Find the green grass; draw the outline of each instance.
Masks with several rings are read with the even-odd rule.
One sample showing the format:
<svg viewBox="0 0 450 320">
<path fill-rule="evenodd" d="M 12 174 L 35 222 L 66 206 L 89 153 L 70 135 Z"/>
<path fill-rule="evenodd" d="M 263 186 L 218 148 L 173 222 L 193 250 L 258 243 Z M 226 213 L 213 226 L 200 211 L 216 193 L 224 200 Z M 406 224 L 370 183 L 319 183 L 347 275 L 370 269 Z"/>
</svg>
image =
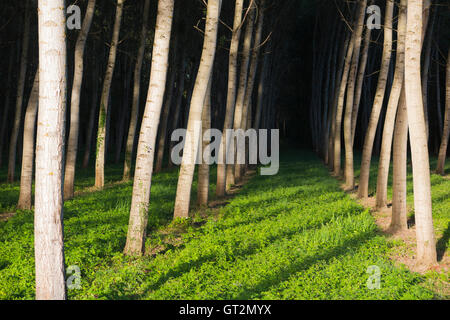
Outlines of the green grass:
<svg viewBox="0 0 450 320">
<path fill-rule="evenodd" d="M 307 152 L 287 151 L 281 159 L 280 172 L 275 176 L 256 176 L 222 209 L 193 209 L 193 219 L 171 222 L 177 181 L 177 171 L 164 172 L 154 176 L 150 207 L 147 249 L 163 248 L 160 253 L 139 258 L 126 257 L 121 253 L 125 243 L 132 188 L 132 183 L 111 185 L 103 191 L 88 193 L 64 204 L 64 221 L 66 265 L 77 265 L 81 268 L 82 288 L 68 291 L 70 299 L 424 299 L 443 298 L 425 286 L 428 278 L 394 266 L 388 258 L 389 252 L 396 244 L 387 240 L 378 232 L 372 216 L 339 188 L 340 182 L 330 177 L 326 169 L 315 156 Z M 0 299 L 34 299 L 33 212 L 19 212 L 16 216 L 0 224 Z M 437 186 L 439 196 L 433 195 L 435 203 L 440 196 L 443 205 L 438 214 L 437 227 L 448 221 L 448 180 L 433 185 L 433 193 Z M 11 210 L 18 198 L 18 184 L 12 185 L 0 185 L 1 208 Z M 367 267 L 377 265 L 381 272 L 381 289 L 367 289 Z M 76 191 L 93 184 L 92 170 L 78 170 Z M 111 182 L 121 179 L 121 167 L 109 167 L 105 175 Z M 211 182 L 215 182 L 215 173 L 213 169 Z M 194 183 L 193 198 L 196 187 Z"/>
</svg>

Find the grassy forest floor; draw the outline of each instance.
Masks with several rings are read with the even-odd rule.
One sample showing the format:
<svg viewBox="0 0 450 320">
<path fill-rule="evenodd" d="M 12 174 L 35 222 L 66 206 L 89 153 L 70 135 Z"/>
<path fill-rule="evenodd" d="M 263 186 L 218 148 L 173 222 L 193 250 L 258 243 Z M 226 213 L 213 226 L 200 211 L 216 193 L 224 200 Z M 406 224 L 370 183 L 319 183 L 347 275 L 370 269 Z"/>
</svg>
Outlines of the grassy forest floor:
<svg viewBox="0 0 450 320">
<path fill-rule="evenodd" d="M 133 183 L 119 183 L 121 176 L 121 166 L 109 166 L 106 173 L 108 184 L 104 191 L 96 191 L 88 188 L 94 184 L 93 170 L 78 170 L 76 185 L 77 198 L 64 204 L 64 221 L 66 266 L 77 265 L 81 271 L 81 289 L 68 290 L 69 299 L 448 299 L 448 271 L 432 271 L 422 274 L 411 271 L 389 257 L 410 249 L 402 240 L 387 238 L 376 224 L 376 216 L 340 189 L 341 182 L 333 178 L 314 154 L 302 151 L 288 150 L 282 154 L 279 174 L 275 176 L 253 176 L 233 197 L 212 202 L 209 208 L 194 208 L 192 219 L 171 222 L 177 182 L 177 170 L 167 171 L 155 175 L 153 181 L 145 256 L 138 258 L 125 257 L 122 252 L 125 242 Z M 19 212 L 0 224 L 0 299 L 34 299 L 34 293 L 33 213 Z M 450 196 L 450 180 L 433 174 L 432 179 L 434 219 L 439 252 L 444 253 L 449 246 Z M 19 184 L 0 184 L 0 213 L 14 212 L 19 190 Z M 371 274 L 367 272 L 369 266 L 378 266 L 380 273 L 380 289 L 368 289 L 367 282 Z M 376 162 L 373 163 L 371 191 L 375 190 Z M 211 178 L 211 193 L 215 188 L 215 170 Z M 6 171 L 0 171 L 1 182 L 5 180 Z M 196 183 L 193 184 L 193 200 L 196 194 Z M 409 191 L 412 191 L 411 175 L 409 175 Z M 412 207 L 412 195 L 407 202 Z"/>
</svg>

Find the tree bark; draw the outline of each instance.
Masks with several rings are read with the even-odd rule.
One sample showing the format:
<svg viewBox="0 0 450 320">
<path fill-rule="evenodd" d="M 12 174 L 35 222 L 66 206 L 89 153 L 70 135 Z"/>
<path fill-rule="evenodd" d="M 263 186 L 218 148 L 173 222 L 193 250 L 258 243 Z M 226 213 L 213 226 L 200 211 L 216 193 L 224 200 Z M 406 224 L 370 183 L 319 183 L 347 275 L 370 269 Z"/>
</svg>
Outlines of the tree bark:
<svg viewBox="0 0 450 320">
<path fill-rule="evenodd" d="M 89 164 L 90 157 L 93 141 L 93 135 L 95 122 L 97 113 L 98 91 L 99 84 L 98 77 L 98 67 L 96 63 L 92 75 L 92 90 L 91 103 L 89 115 L 88 126 L 86 136 L 86 141 L 85 150 L 83 158 L 83 162 L 82 167 L 87 168 Z"/>
<path fill-rule="evenodd" d="M 123 177 L 123 181 L 129 181 L 131 177 L 132 156 L 135 145 L 135 140 L 139 111 L 141 76 L 142 67 L 145 51 L 146 39 L 148 31 L 148 23 L 150 0 L 145 0 L 143 16 L 143 23 L 141 31 L 139 48 L 134 72 L 133 101 L 129 126 L 126 145 L 124 168 Z"/>
<path fill-rule="evenodd" d="M 162 112 L 161 122 L 158 143 L 158 147 L 156 163 L 155 168 L 155 173 L 162 171 L 164 156 L 168 122 L 172 101 L 174 91 L 173 88 L 174 86 L 176 73 L 174 67 L 170 74 L 169 79 L 166 90 L 166 100 Z M 173 60 L 175 61 L 175 57 Z"/>
<path fill-rule="evenodd" d="M 333 168 L 333 173 L 336 177 L 341 175 L 341 140 L 342 118 L 344 106 L 345 90 L 346 92 L 347 83 L 348 75 L 349 77 L 350 63 L 352 58 L 353 50 L 355 43 L 355 34 L 353 34 L 347 49 L 347 53 L 345 59 L 343 73 L 340 81 L 339 92 L 337 100 L 337 104 L 335 121 L 334 142 L 334 152 L 333 159 L 334 163 Z"/>
<path fill-rule="evenodd" d="M 204 161 L 204 154 L 210 154 L 210 150 L 207 149 L 211 139 L 211 135 L 205 135 L 206 131 L 211 129 L 211 93 L 212 77 L 211 75 L 206 93 L 202 115 L 202 133 L 206 136 L 200 137 L 202 145 L 200 156 L 202 157 L 202 161 L 198 168 L 198 175 L 197 198 L 197 203 L 202 206 L 206 206 L 208 202 L 209 191 L 210 173 L 210 164 Z"/>
<path fill-rule="evenodd" d="M 166 84 L 167 71 L 174 6 L 174 0 L 159 0 L 152 57 L 152 62 L 148 92 L 139 138 L 135 172 L 131 207 L 127 238 L 124 253 L 130 255 L 141 255 L 144 251 L 148 214 L 155 147 L 156 138 L 164 95 Z"/>
<path fill-rule="evenodd" d="M 187 218 L 189 214 L 190 197 L 196 159 L 199 147 L 199 132 L 196 132 L 200 123 L 201 127 L 201 120 L 205 98 L 207 94 L 208 84 L 212 73 L 217 44 L 218 25 L 221 7 L 221 0 L 209 0 L 208 2 L 204 41 L 201 60 L 193 92 L 189 114 L 185 143 L 177 188 L 174 213 L 174 218 Z"/>
<path fill-rule="evenodd" d="M 237 63 L 239 43 L 242 27 L 242 22 L 243 0 L 235 0 L 235 9 L 233 27 L 232 38 L 230 46 L 229 60 L 228 79 L 227 98 L 225 118 L 224 123 L 221 142 L 219 152 L 219 162 L 217 166 L 217 172 L 216 195 L 220 197 L 225 196 L 226 192 L 227 176 L 227 166 L 225 161 L 229 146 L 227 144 L 227 129 L 231 129 L 233 124 L 234 112 L 236 100 L 237 76 Z"/>
<path fill-rule="evenodd" d="M 444 121 L 444 125 L 438 159 L 436 172 L 441 175 L 445 175 L 445 162 L 447 151 L 450 132 L 450 49 L 447 60 L 446 79 L 446 105 Z"/>
<path fill-rule="evenodd" d="M 106 145 L 106 138 L 107 132 L 106 128 L 108 115 L 110 91 L 115 65 L 117 49 L 119 38 L 121 21 L 122 17 L 124 0 L 117 0 L 116 13 L 112 39 L 110 49 L 103 87 L 100 105 L 98 126 L 97 139 L 96 159 L 95 178 L 95 188 L 104 188 L 104 173 Z"/>
<path fill-rule="evenodd" d="M 375 97 L 364 142 L 362 157 L 358 190 L 358 198 L 367 198 L 371 163 L 371 159 L 373 154 L 374 141 L 378 126 L 382 107 L 386 90 L 387 80 L 392 53 L 392 23 L 394 3 L 392 0 L 386 0 L 386 10 L 384 28 L 384 41 L 381 65 Z M 402 68 L 401 64 L 402 60 L 401 57 L 397 62 L 397 81 L 393 86 L 394 93 L 398 94 L 392 97 L 392 108 L 395 109 L 398 102 L 399 89 L 401 88 Z M 391 116 L 390 121 L 394 120 L 396 111 Z"/>
<path fill-rule="evenodd" d="M 9 62 L 8 67 L 8 72 L 7 81 L 5 85 L 6 87 L 6 91 L 2 116 L 0 132 L 0 167 L 3 160 L 3 155 L 6 126 L 10 107 L 11 104 L 10 97 L 12 89 L 11 82 L 14 62 L 15 58 L 14 49 L 11 49 Z"/>
<path fill-rule="evenodd" d="M 258 9 L 259 16 L 258 17 L 258 21 L 255 33 L 254 44 L 253 43 L 254 48 L 252 49 L 251 56 L 250 68 L 248 74 L 248 81 L 244 99 L 243 109 L 241 121 L 240 128 L 247 131 L 247 124 L 249 117 L 251 118 L 252 107 L 251 103 L 253 91 L 259 59 L 259 54 L 261 43 L 262 37 L 262 33 L 264 21 L 264 0 L 262 0 Z M 237 164 L 237 168 L 241 177 L 245 175 L 245 165 Z M 247 142 L 246 145 L 246 149 L 245 153 L 248 154 Z"/>
<path fill-rule="evenodd" d="M 26 8 L 24 26 L 24 33 L 22 41 L 22 50 L 20 64 L 20 68 L 18 82 L 16 101 L 15 115 L 13 125 L 13 127 L 10 139 L 8 164 L 7 183 L 14 183 L 16 159 L 17 144 L 21 122 L 24 90 L 26 73 L 27 71 L 27 62 L 29 43 L 30 21 L 30 14 L 29 1 L 27 1 Z"/>
<path fill-rule="evenodd" d="M 84 55 L 86 40 L 90 29 L 94 14 L 96 0 L 89 0 L 83 24 L 78 37 L 75 49 L 75 57 L 74 66 L 75 66 L 70 109 L 71 113 L 70 118 L 70 126 L 68 142 L 64 181 L 64 199 L 72 199 L 74 195 L 74 186 L 75 174 L 76 160 L 78 149 L 79 127 L 79 115 L 81 90 L 83 77 L 84 61 Z"/>
<path fill-rule="evenodd" d="M 235 107 L 233 128 L 236 130 L 241 128 L 241 124 L 244 113 L 244 109 L 245 97 L 247 89 L 249 73 L 250 57 L 253 34 L 254 21 L 255 21 L 256 8 L 253 0 L 250 4 L 249 12 L 247 16 L 246 23 L 247 23 L 245 32 L 240 74 L 239 84 Z M 235 156 L 235 160 L 234 164 L 230 164 L 230 167 L 233 168 L 234 175 L 234 179 L 233 183 L 241 181 L 241 164 L 237 163 L 238 146 L 234 143 Z M 227 182 L 227 186 L 232 184 Z"/>
<path fill-rule="evenodd" d="M 376 206 L 379 208 L 385 208 L 387 205 L 387 194 L 388 180 L 394 130 L 397 125 L 395 120 L 397 113 L 403 116 L 407 113 L 401 113 L 398 110 L 401 98 L 401 93 L 404 88 L 405 45 L 406 27 L 406 9 L 407 5 L 406 0 L 402 0 L 400 6 L 397 38 L 396 61 L 394 78 L 388 103 L 384 125 L 380 155 L 379 159 L 376 194 Z M 404 139 L 398 138 L 397 144 L 402 151 L 405 143 Z M 399 125 L 404 123 L 404 119 L 398 120 Z M 401 158 L 396 164 L 403 163 Z M 401 134 L 404 132 L 400 129 L 397 129 Z M 402 172 L 402 167 L 398 170 Z"/>
<path fill-rule="evenodd" d="M 402 86 L 400 99 L 398 105 L 397 117 L 395 125 L 395 129 L 393 149 L 393 182 L 392 217 L 390 225 L 390 229 L 393 233 L 400 231 L 407 230 L 407 207 L 406 203 L 407 191 L 407 157 L 408 127 L 408 119 L 404 86 Z M 402 10 L 406 11 L 406 0 L 402 0 Z M 406 12 L 400 14 L 406 15 Z"/>
<path fill-rule="evenodd" d="M 364 19 L 366 11 L 367 0 L 359 1 L 359 9 L 358 20 L 354 31 L 355 35 L 354 45 L 354 49 L 349 77 L 347 87 L 347 91 L 346 106 L 344 120 L 344 134 L 345 156 L 345 181 L 346 189 L 350 190 L 354 190 L 354 167 L 353 150 L 352 127 L 352 115 L 355 91 L 355 84 L 359 61 L 363 28 L 364 28 Z"/>
<path fill-rule="evenodd" d="M 417 246 L 417 259 L 420 264 L 427 266 L 434 265 L 437 261 L 436 247 L 432 213 L 430 171 L 426 128 L 423 109 L 423 105 L 420 70 L 421 46 L 421 33 L 416 30 L 422 30 L 422 14 L 423 4 L 421 0 L 408 0 L 407 23 L 407 27 L 405 51 L 405 80 L 405 89 L 409 128 L 413 170 L 414 200 Z"/>
<path fill-rule="evenodd" d="M 27 210 L 31 210 L 32 206 L 32 186 L 33 166 L 35 142 L 35 128 L 39 97 L 39 73 L 37 70 L 36 73 L 32 89 L 29 99 L 25 115 L 24 130 L 23 145 L 22 164 L 20 184 L 20 192 L 17 207 L 18 209 Z"/>
<path fill-rule="evenodd" d="M 66 101 L 66 28 L 65 1 L 61 0 L 38 1 L 39 45 L 39 106 L 36 151 L 36 178 L 34 228 L 36 295 L 36 300 L 66 300 L 63 233 L 63 173 L 64 133 Z"/>
</svg>

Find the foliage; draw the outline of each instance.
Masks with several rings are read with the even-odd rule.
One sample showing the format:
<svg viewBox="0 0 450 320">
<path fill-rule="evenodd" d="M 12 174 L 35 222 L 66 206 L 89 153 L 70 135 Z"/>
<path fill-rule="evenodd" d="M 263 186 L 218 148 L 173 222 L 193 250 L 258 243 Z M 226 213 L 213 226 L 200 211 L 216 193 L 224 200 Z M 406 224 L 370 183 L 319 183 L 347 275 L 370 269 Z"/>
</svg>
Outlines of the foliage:
<svg viewBox="0 0 450 320">
<path fill-rule="evenodd" d="M 81 289 L 69 290 L 69 298 L 74 299 L 425 299 L 440 298 L 437 294 L 424 286 L 426 278 L 402 268 L 394 267 L 388 258 L 388 252 L 395 243 L 389 242 L 377 232 L 373 217 L 339 188 L 339 182 L 331 177 L 315 156 L 307 152 L 289 151 L 282 160 L 279 174 L 275 176 L 258 176 L 252 179 L 228 205 L 218 209 L 195 209 L 192 219 L 171 222 L 178 172 L 163 172 L 154 176 L 150 206 L 148 238 L 146 244 L 148 254 L 137 259 L 122 255 L 127 229 L 132 183 L 121 184 L 110 181 L 104 191 L 91 192 L 85 188 L 93 183 L 92 171 L 80 170 L 76 188 L 79 194 L 74 200 L 65 203 L 64 220 L 66 266 L 79 265 L 82 277 Z M 20 212 L 8 221 L 0 223 L 0 299 L 33 299 L 34 294 L 33 216 L 31 212 Z M 18 198 L 18 185 L 1 185 L 2 208 L 10 206 Z M 367 267 L 377 265 L 381 272 L 381 289 L 371 289 L 365 285 L 369 277 Z M 121 167 L 109 167 L 106 176 L 115 181 L 121 180 Z M 448 215 L 446 192 L 442 188 L 440 196 L 445 204 L 437 215 Z M 194 182 L 193 197 L 197 188 Z"/>
</svg>

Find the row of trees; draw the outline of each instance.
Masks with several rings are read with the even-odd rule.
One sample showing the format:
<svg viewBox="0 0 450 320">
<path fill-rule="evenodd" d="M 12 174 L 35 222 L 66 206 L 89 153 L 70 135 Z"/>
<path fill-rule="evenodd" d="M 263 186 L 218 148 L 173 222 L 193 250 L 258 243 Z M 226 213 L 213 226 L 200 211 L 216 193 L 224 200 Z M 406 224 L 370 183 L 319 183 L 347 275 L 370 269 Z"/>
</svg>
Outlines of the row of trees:
<svg viewBox="0 0 450 320">
<path fill-rule="evenodd" d="M 431 123 L 436 123 L 432 130 L 435 139 L 441 138 L 436 172 L 443 175 L 450 130 L 450 61 L 440 48 L 447 48 L 448 43 L 442 44 L 436 35 L 448 32 L 448 10 L 448 4 L 417 0 L 385 0 L 382 12 L 378 13 L 375 5 L 382 5 L 381 1 L 359 0 L 354 5 L 326 11 L 327 19 L 316 27 L 316 39 L 329 39 L 317 44 L 319 53 L 314 64 L 314 82 L 318 85 L 313 88 L 311 115 L 315 150 L 320 154 L 335 176 L 344 178 L 346 190 L 353 191 L 357 187 L 358 197 L 366 200 L 369 196 L 369 180 L 375 142 L 379 145 L 379 159 L 376 192 L 376 208 L 381 209 L 388 207 L 387 195 L 389 170 L 393 153 L 393 185 L 391 231 L 396 232 L 407 229 L 406 184 L 408 145 L 411 153 L 414 185 L 414 207 L 417 241 L 417 258 L 419 263 L 427 266 L 435 264 L 437 260 L 432 214 L 429 151 Z M 363 135 L 361 165 L 358 186 L 355 181 L 354 156 L 355 134 L 359 125 Z M 428 95 L 433 63 L 436 81 L 435 98 Z M 376 86 L 372 86 L 369 80 L 374 76 L 366 71 L 368 64 L 375 65 L 377 80 Z M 442 118 L 441 99 L 442 86 L 446 87 L 445 114 Z M 441 83 L 440 76 L 446 61 L 446 83 Z M 382 32 L 375 34 L 376 19 L 380 19 Z"/>
<path fill-rule="evenodd" d="M 74 197 L 74 185 L 80 142 L 80 128 L 86 128 L 83 165 L 87 167 L 97 111 L 97 133 L 95 155 L 95 188 L 102 189 L 105 185 L 105 166 L 109 136 L 116 130 L 114 145 L 120 140 L 125 149 L 123 181 L 134 179 L 128 232 L 124 254 L 141 255 L 144 251 L 152 178 L 153 172 L 162 170 L 164 156 L 171 149 L 170 133 L 180 125 L 187 128 L 175 202 L 174 218 L 188 218 L 196 157 L 199 147 L 199 140 L 194 138 L 195 123 L 201 122 L 205 132 L 213 124 L 224 130 L 273 127 L 274 100 L 268 98 L 265 92 L 278 72 L 276 63 L 265 48 L 276 47 L 269 30 L 277 24 L 276 19 L 264 19 L 265 14 L 284 7 L 264 0 L 238 0 L 234 3 L 228 2 L 222 11 L 222 0 L 192 3 L 163 0 L 153 3 L 149 0 L 130 2 L 116 0 L 114 12 L 109 13 L 112 7 L 95 0 L 86 0 L 84 15 L 80 30 L 66 41 L 66 10 L 63 0 L 30 1 L 23 8 L 25 17 L 20 50 L 10 47 L 10 55 L 20 51 L 20 69 L 18 78 L 15 120 L 10 132 L 8 171 L 8 182 L 13 182 L 22 116 L 22 103 L 28 98 L 23 125 L 22 165 L 19 209 L 32 209 L 32 178 L 34 163 L 36 168 L 34 209 L 35 217 L 36 299 L 66 299 L 64 263 L 63 224 L 63 202 Z M 242 165 L 219 165 L 217 177 L 217 196 L 224 196 L 231 185 L 242 179 L 247 167 Z M 125 80 L 124 106 L 132 105 L 130 112 L 124 112 L 113 122 L 111 112 L 114 81 Z M 198 205 L 207 205 L 209 196 L 209 164 L 202 164 L 198 171 Z M 38 32 L 38 56 L 29 57 L 28 48 L 34 31 Z M 219 158 L 224 159 L 231 150 L 224 137 L 220 142 Z M 134 32 L 136 23 L 126 13 L 142 14 L 140 32 Z M 109 32 L 111 41 L 103 48 L 97 42 Z M 34 81 L 29 95 L 25 93 L 30 85 L 26 75 L 33 72 Z M 156 13 L 154 29 L 148 26 L 153 7 Z M 132 158 L 137 144 L 135 172 L 132 177 Z M 110 31 L 105 22 L 114 14 L 114 24 Z M 120 35 L 126 22 L 131 23 L 122 41 Z M 7 99 L 2 120 L 6 119 L 11 98 Z M 86 115 L 81 113 L 83 102 L 91 106 Z M 224 20 L 231 16 L 233 22 L 231 27 L 220 18 L 223 11 Z M 88 80 L 85 64 L 93 76 L 88 86 L 84 83 Z M 9 76 L 14 73 L 14 58 L 9 63 Z M 98 96 L 99 73 L 103 71 L 102 86 Z M 36 28 L 32 28 L 36 11 L 38 15 Z M 107 61 L 105 67 L 99 67 L 104 56 Z M 120 77 L 114 77 L 116 68 L 120 68 Z M 146 97 L 142 91 L 144 85 L 149 88 Z M 30 65 L 29 59 L 33 60 L 32 72 L 27 72 Z M 229 75 L 227 81 L 223 81 L 223 71 Z M 118 59 L 122 46 L 124 54 Z M 219 72 L 212 72 L 214 64 Z M 85 96 L 90 90 L 91 100 Z M 12 6 L 4 10 L 17 10 Z M 201 17 L 205 9 L 206 19 Z M 146 106 L 139 108 L 144 100 Z"/>
</svg>

